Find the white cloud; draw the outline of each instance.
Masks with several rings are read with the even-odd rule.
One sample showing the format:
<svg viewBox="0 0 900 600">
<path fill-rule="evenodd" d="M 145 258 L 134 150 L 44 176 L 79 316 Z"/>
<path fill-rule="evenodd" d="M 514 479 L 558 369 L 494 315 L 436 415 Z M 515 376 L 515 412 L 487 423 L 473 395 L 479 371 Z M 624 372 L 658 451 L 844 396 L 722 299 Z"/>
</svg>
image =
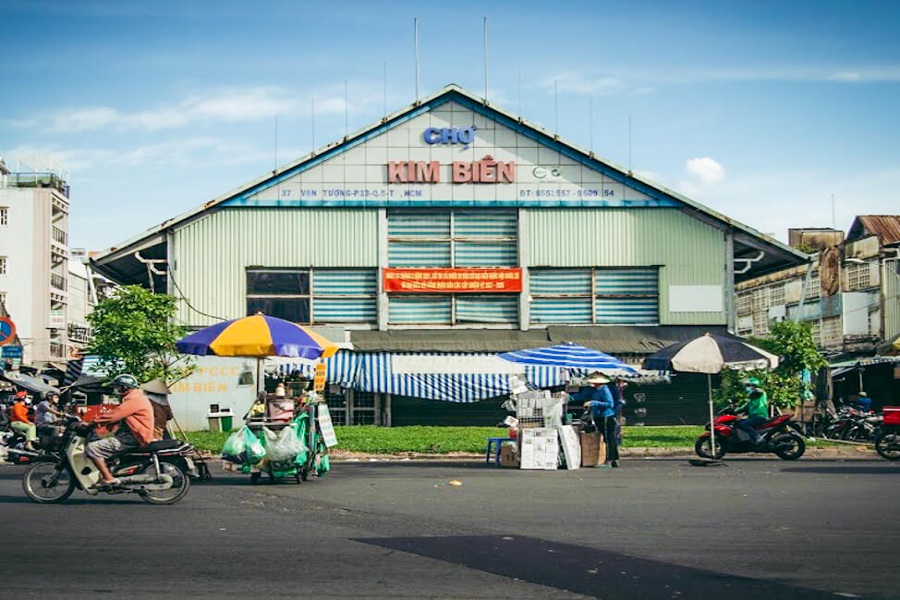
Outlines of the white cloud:
<svg viewBox="0 0 900 600">
<path fill-rule="evenodd" d="M 700 184 L 705 187 L 717 184 L 724 179 L 725 175 L 724 169 L 718 162 L 711 158 L 704 157 L 702 158 L 694 158 L 687 161 L 686 165 L 686 169 L 689 174 L 699 180 Z"/>
<path fill-rule="evenodd" d="M 709 189 L 714 188 L 724 180 L 726 176 L 725 169 L 714 159 L 706 157 L 688 159 L 685 164 L 685 170 L 689 178 L 681 181 L 677 185 L 678 190 L 689 197 L 694 197 Z"/>
</svg>

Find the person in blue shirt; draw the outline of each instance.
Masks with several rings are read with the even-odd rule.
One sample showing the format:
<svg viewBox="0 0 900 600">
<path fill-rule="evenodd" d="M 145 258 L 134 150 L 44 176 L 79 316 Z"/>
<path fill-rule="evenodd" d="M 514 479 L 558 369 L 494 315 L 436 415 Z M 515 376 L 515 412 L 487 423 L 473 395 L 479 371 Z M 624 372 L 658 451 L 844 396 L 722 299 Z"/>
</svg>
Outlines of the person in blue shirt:
<svg viewBox="0 0 900 600">
<path fill-rule="evenodd" d="M 577 400 L 585 400 L 584 405 L 585 409 L 590 409 L 591 414 L 598 429 L 603 432 L 603 437 L 606 444 L 606 453 L 605 462 L 595 466 L 603 468 L 619 467 L 619 458 L 616 431 L 616 415 L 613 396 L 608 387 L 611 380 L 601 373 L 596 372 L 589 375 L 585 381 L 590 387 L 582 389 L 574 395 Z"/>
<path fill-rule="evenodd" d="M 872 402 L 871 398 L 869 398 L 867 393 L 863 391 L 860 391 L 856 403 L 860 410 L 865 413 L 869 413 L 872 409 Z"/>
</svg>

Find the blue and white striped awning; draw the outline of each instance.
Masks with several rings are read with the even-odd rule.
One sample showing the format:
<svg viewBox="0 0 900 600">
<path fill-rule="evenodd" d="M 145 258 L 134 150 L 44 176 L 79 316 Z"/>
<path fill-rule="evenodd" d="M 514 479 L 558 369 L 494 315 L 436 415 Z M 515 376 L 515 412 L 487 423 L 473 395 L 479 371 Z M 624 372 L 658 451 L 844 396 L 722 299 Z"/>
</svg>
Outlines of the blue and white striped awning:
<svg viewBox="0 0 900 600">
<path fill-rule="evenodd" d="M 410 372 L 407 367 L 401 372 L 394 372 L 393 361 L 394 356 L 432 357 L 482 359 L 495 358 L 495 354 L 429 353 L 405 354 L 383 353 L 360 353 L 342 350 L 324 361 L 326 365 L 326 382 L 366 392 L 381 393 L 460 403 L 469 403 L 511 394 L 511 387 L 508 373 L 454 373 Z M 563 372 L 558 367 L 531 366 L 524 366 L 526 381 L 535 387 L 552 387 L 564 384 Z M 311 363 L 278 359 L 277 370 L 284 374 L 298 370 L 307 378 L 314 377 L 315 365 Z"/>
</svg>

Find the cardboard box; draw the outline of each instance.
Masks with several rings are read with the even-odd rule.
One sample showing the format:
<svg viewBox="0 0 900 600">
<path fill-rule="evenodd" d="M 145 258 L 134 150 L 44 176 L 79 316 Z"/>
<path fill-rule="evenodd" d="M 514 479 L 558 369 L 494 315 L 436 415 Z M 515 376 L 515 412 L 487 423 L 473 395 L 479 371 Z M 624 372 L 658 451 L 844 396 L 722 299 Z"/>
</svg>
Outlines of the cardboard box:
<svg viewBox="0 0 900 600">
<path fill-rule="evenodd" d="M 554 429 L 536 428 L 534 429 L 524 429 L 521 441 L 521 469 L 529 469 L 557 470 L 558 461 L 558 432 Z"/>
<path fill-rule="evenodd" d="M 592 467 L 605 461 L 606 453 L 606 446 L 598 432 L 588 433 L 582 432 L 580 437 L 581 445 L 581 466 L 588 467 Z"/>
<path fill-rule="evenodd" d="M 500 457 L 500 467 L 518 467 L 519 465 L 518 445 L 514 443 L 505 443 L 501 446 Z"/>
</svg>

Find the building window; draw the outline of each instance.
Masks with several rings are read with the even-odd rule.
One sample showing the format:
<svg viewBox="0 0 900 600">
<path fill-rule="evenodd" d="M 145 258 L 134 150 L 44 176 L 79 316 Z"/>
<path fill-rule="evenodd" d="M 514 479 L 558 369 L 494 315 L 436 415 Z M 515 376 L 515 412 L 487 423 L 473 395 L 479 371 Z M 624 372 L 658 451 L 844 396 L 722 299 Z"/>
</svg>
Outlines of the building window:
<svg viewBox="0 0 900 600">
<path fill-rule="evenodd" d="M 738 292 L 736 300 L 736 310 L 738 315 L 749 315 L 752 311 L 752 291 L 746 291 L 744 292 Z"/>
<path fill-rule="evenodd" d="M 813 271 L 808 278 L 807 285 L 804 295 L 804 300 L 815 300 L 821 298 L 821 284 L 818 271 Z"/>
<path fill-rule="evenodd" d="M 821 324 L 821 342 L 823 347 L 840 347 L 843 341 L 842 320 L 840 316 L 836 316 L 822 319 Z"/>
<path fill-rule="evenodd" d="M 251 268 L 247 271 L 247 314 L 262 313 L 305 325 L 329 323 L 373 323 L 377 321 L 377 274 L 375 269 L 293 269 Z"/>
<path fill-rule="evenodd" d="M 766 336 L 769 332 L 769 322 L 767 310 L 761 310 L 759 311 L 754 311 L 752 318 L 753 324 L 753 336 Z"/>
<path fill-rule="evenodd" d="M 530 276 L 531 321 L 535 323 L 596 324 L 655 324 L 659 322 L 658 272 L 657 268 L 643 269 L 531 269 Z"/>
<path fill-rule="evenodd" d="M 8 207 L 0 207 L 0 226 L 8 225 Z"/>
<path fill-rule="evenodd" d="M 768 289 L 769 293 L 769 306 L 779 306 L 785 304 L 785 283 L 772 284 Z"/>
<path fill-rule="evenodd" d="M 846 267 L 848 291 L 855 291 L 865 289 L 871 287 L 871 269 L 868 263 L 864 264 L 850 263 Z"/>
<path fill-rule="evenodd" d="M 516 210 L 494 209 L 464 210 L 393 209 L 388 211 L 388 266 L 402 268 L 485 268 L 518 266 L 518 215 Z M 499 294 L 452 293 L 428 295 L 395 293 L 389 295 L 388 322 L 392 325 L 446 325 L 475 324 L 514 325 L 519 321 L 518 294 Z"/>
<path fill-rule="evenodd" d="M 7 274 L 7 257 L 0 257 L 0 275 L 4 275 Z"/>
</svg>

